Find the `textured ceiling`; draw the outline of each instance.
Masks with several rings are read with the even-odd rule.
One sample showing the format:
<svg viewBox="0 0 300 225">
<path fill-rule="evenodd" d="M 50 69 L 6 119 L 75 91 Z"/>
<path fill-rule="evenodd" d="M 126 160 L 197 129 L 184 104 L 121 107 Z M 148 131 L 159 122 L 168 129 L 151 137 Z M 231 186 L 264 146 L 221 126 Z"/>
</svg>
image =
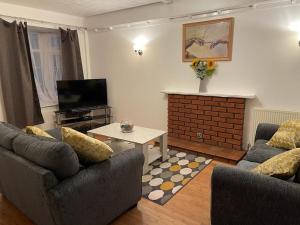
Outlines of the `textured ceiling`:
<svg viewBox="0 0 300 225">
<path fill-rule="evenodd" d="M 161 0 L 0 0 L 2 2 L 24 6 L 41 9 L 59 12 L 77 16 L 89 16 L 106 13 L 123 9 L 133 8 L 134 7 L 141 6 L 154 3 L 161 2 Z"/>
</svg>

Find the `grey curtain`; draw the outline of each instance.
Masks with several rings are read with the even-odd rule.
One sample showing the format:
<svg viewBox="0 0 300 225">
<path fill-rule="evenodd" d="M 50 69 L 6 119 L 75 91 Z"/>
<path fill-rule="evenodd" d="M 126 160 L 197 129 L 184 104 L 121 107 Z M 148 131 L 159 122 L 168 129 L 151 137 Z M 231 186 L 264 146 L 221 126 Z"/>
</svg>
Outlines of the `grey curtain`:
<svg viewBox="0 0 300 225">
<path fill-rule="evenodd" d="M 7 121 L 12 124 L 21 128 L 25 127 L 27 125 L 34 125 L 43 123 L 44 121 L 41 111 L 40 105 L 36 88 L 31 60 L 27 28 L 27 24 L 17 23 L 16 21 L 11 23 L 0 19 L 0 79 Z"/>
<path fill-rule="evenodd" d="M 61 28 L 60 29 L 61 34 L 62 50 L 62 66 L 63 70 L 62 77 L 63 80 L 77 80 L 84 79 L 80 50 L 78 36 L 78 34 L 76 30 L 71 30 L 69 29 L 65 30 Z"/>
</svg>

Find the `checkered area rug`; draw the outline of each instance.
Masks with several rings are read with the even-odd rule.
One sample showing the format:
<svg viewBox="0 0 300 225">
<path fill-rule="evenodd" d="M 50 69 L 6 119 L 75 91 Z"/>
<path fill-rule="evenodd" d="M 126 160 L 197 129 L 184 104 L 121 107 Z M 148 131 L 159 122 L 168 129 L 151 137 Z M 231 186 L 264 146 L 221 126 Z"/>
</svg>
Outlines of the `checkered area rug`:
<svg viewBox="0 0 300 225">
<path fill-rule="evenodd" d="M 213 160 L 193 154 L 172 150 L 169 151 L 170 158 L 164 162 L 158 160 L 152 163 L 150 167 L 150 171 L 142 177 L 142 193 L 144 197 L 158 204 L 163 205 L 167 202 L 192 179 Z"/>
</svg>

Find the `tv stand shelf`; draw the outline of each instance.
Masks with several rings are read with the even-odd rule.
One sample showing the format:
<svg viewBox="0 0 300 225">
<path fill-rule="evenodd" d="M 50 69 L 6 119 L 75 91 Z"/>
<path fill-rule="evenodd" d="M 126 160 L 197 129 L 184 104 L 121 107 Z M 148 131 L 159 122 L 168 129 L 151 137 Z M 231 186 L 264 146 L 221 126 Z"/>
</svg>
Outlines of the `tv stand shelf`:
<svg viewBox="0 0 300 225">
<path fill-rule="evenodd" d="M 55 119 L 56 127 L 60 128 L 61 127 L 70 127 L 81 132 L 85 133 L 89 130 L 106 125 L 110 124 L 112 120 L 111 107 L 109 106 L 96 106 L 98 107 L 88 108 L 81 108 L 71 109 L 67 111 L 56 111 L 55 114 Z"/>
</svg>

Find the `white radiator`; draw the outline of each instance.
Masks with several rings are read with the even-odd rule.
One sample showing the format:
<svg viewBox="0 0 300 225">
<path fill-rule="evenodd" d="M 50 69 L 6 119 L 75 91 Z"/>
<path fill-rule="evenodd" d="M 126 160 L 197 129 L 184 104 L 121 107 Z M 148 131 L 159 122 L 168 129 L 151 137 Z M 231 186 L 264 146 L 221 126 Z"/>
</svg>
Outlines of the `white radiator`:
<svg viewBox="0 0 300 225">
<path fill-rule="evenodd" d="M 252 127 L 250 133 L 252 137 L 251 138 L 252 146 L 254 142 L 256 129 L 259 123 L 267 123 L 280 124 L 285 121 L 287 120 L 296 119 L 300 119 L 300 112 L 291 112 L 287 111 L 273 110 L 256 108 L 253 111 L 253 118 Z"/>
</svg>

